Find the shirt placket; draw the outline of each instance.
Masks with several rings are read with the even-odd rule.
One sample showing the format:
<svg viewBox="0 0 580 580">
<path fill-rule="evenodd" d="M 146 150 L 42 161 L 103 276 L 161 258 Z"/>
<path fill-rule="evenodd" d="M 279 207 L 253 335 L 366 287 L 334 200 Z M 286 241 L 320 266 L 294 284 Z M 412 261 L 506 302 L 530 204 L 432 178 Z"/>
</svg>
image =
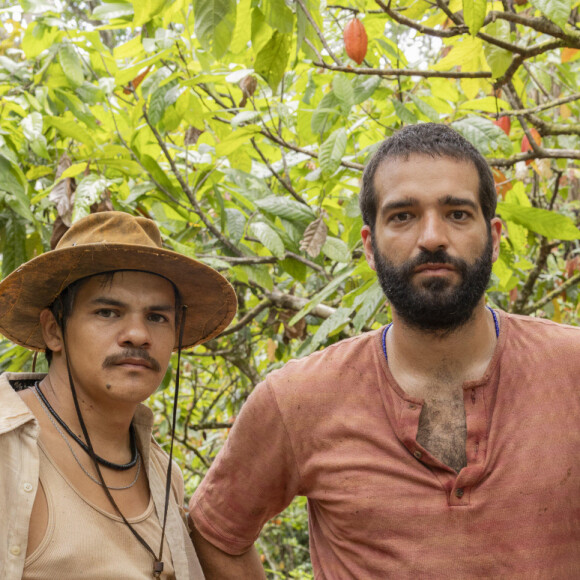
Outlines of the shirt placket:
<svg viewBox="0 0 580 580">
<path fill-rule="evenodd" d="M 433 456 L 417 442 L 416 437 L 420 415 L 423 405 L 419 400 L 403 401 L 399 419 L 399 423 L 402 434 L 402 441 L 416 460 L 430 468 L 439 481 L 447 494 L 448 502 L 451 507 L 461 507 L 469 505 L 472 488 L 482 477 L 487 450 L 488 433 L 487 424 L 487 419 L 484 396 L 484 385 L 472 385 L 464 388 L 464 403 L 466 419 L 466 450 L 467 466 L 458 474 Z"/>
</svg>

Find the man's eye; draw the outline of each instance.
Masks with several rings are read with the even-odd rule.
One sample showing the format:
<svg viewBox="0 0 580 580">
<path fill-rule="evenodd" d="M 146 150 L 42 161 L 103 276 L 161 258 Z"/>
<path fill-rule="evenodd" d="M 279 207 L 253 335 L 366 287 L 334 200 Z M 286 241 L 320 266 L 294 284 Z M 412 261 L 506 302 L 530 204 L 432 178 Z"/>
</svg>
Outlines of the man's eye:
<svg viewBox="0 0 580 580">
<path fill-rule="evenodd" d="M 148 317 L 151 322 L 160 323 L 169 321 L 167 317 L 161 314 L 155 313 L 151 313 Z"/>
<path fill-rule="evenodd" d="M 401 212 L 396 214 L 391 217 L 391 221 L 398 222 L 403 222 L 407 221 L 412 217 L 410 213 L 408 212 Z"/>
<path fill-rule="evenodd" d="M 466 212 L 462 210 L 453 210 L 455 211 L 451 212 L 451 217 L 455 220 L 461 221 L 462 220 L 466 219 L 468 216 L 467 212 Z"/>
<path fill-rule="evenodd" d="M 110 309 L 100 309 L 95 313 L 99 316 L 105 318 L 112 318 L 117 316 L 117 314 L 114 310 Z"/>
</svg>

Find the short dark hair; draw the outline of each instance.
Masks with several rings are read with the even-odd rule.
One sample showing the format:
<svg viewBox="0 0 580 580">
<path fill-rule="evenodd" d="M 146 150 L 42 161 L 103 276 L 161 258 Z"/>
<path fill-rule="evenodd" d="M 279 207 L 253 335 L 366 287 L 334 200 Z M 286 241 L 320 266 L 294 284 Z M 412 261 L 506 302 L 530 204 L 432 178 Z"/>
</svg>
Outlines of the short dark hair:
<svg viewBox="0 0 580 580">
<path fill-rule="evenodd" d="M 366 166 L 363 175 L 361 188 L 359 196 L 359 204 L 364 224 L 368 226 L 374 233 L 377 211 L 377 204 L 374 180 L 377 169 L 385 160 L 401 158 L 407 160 L 412 153 L 433 157 L 446 157 L 473 163 L 478 173 L 479 179 L 479 200 L 483 215 L 488 224 L 495 215 L 497 203 L 497 195 L 492 172 L 484 157 L 472 144 L 456 131 L 446 125 L 434 123 L 423 123 L 404 127 L 382 142 Z"/>
<path fill-rule="evenodd" d="M 83 284 L 90 279 L 94 277 L 101 277 L 103 286 L 112 284 L 115 273 L 126 271 L 127 270 L 116 270 L 82 278 L 72 283 L 64 289 L 48 308 L 51 312 L 60 328 L 64 331 L 65 324 L 72 312 L 76 295 Z M 166 278 L 170 282 L 174 290 L 175 302 L 175 310 L 176 316 L 175 321 L 177 329 L 181 304 L 181 296 L 175 284 Z M 49 366 L 51 365 L 53 353 L 47 346 L 45 349 L 45 357 Z"/>
</svg>

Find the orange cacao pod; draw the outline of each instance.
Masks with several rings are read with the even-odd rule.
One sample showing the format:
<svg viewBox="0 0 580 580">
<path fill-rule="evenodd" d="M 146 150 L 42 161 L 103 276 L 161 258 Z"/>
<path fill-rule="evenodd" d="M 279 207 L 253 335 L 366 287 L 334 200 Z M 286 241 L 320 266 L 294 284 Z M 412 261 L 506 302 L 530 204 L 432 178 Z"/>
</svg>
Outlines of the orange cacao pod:
<svg viewBox="0 0 580 580">
<path fill-rule="evenodd" d="M 358 64 L 361 64 L 365 57 L 367 51 L 368 39 L 366 31 L 362 22 L 355 18 L 353 20 L 349 21 L 344 30 L 343 36 L 347 55 Z"/>
</svg>

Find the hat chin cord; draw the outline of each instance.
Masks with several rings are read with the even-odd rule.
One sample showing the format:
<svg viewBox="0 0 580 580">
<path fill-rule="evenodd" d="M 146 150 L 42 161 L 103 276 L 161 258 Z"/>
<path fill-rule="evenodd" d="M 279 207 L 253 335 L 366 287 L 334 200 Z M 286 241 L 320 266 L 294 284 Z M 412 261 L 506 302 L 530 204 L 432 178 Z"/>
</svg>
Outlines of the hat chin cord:
<svg viewBox="0 0 580 580">
<path fill-rule="evenodd" d="M 166 478 L 165 496 L 162 527 L 162 531 L 158 556 L 142 536 L 136 531 L 123 514 L 111 494 L 102 474 L 99 464 L 82 415 L 72 375 L 68 350 L 65 338 L 65 322 L 61 315 L 58 320 L 62 333 L 67 372 L 71 391 L 75 408 L 82 432 L 85 438 L 87 447 L 103 489 L 112 506 L 124 523 L 139 542 L 154 558 L 153 577 L 159 578 L 164 568 L 164 564 L 162 559 L 171 487 L 173 447 L 174 442 L 180 377 L 180 368 L 182 344 L 187 310 L 187 306 L 182 304 L 179 320 L 177 363 L 172 417 L 170 450 Z"/>
</svg>

